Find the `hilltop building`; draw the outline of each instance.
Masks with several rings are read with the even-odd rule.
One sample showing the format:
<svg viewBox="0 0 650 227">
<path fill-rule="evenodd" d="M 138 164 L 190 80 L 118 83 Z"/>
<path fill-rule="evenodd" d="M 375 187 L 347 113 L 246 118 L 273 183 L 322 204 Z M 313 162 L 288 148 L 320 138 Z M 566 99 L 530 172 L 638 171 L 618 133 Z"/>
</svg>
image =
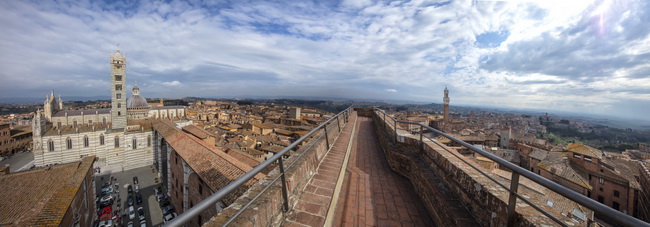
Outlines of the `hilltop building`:
<svg viewBox="0 0 650 227">
<path fill-rule="evenodd" d="M 97 167 L 121 170 L 131 169 L 153 164 L 153 154 L 152 137 L 153 133 L 151 123 L 152 119 L 184 119 L 186 109 L 182 106 L 149 106 L 145 98 L 140 95 L 140 90 L 137 85 L 132 88 L 133 95 L 127 99 L 125 90 L 126 84 L 126 58 L 118 49 L 110 58 L 111 96 L 111 107 L 103 109 L 65 110 L 62 99 L 55 100 L 53 91 L 45 100 L 43 110 L 36 112 L 32 122 L 33 140 L 33 149 L 35 157 L 35 167 L 44 166 L 53 164 L 75 162 L 87 156 L 97 156 Z"/>
</svg>

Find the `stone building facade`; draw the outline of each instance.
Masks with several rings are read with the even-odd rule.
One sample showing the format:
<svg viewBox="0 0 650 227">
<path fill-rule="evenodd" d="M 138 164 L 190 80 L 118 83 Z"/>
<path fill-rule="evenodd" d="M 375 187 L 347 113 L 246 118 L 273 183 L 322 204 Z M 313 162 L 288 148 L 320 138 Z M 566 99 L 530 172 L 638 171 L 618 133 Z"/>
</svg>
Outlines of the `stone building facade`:
<svg viewBox="0 0 650 227">
<path fill-rule="evenodd" d="M 35 162 L 36 167 L 77 161 L 86 156 L 97 156 L 96 167 L 107 168 L 120 171 L 154 164 L 154 153 L 152 122 L 154 118 L 183 119 L 185 112 L 183 106 L 165 106 L 149 107 L 145 99 L 140 96 L 140 91 L 137 85 L 133 88 L 133 96 L 127 100 L 126 93 L 126 59 L 118 50 L 110 56 L 111 98 L 111 108 L 101 109 L 73 110 L 64 110 L 63 104 L 60 97 L 57 105 L 53 93 L 45 99 L 43 111 L 35 113 L 32 125 Z"/>
</svg>

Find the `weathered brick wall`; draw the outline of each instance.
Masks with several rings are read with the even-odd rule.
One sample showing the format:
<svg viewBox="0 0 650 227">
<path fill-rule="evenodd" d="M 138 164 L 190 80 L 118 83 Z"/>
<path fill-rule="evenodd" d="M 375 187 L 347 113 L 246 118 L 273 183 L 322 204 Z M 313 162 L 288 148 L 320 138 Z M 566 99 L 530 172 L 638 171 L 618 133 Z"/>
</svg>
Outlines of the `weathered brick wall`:
<svg viewBox="0 0 650 227">
<path fill-rule="evenodd" d="M 321 129 L 308 143 L 304 145 L 297 151 L 291 155 L 289 159 L 283 161 L 285 166 L 290 210 L 298 201 L 298 199 L 304 190 L 307 184 L 316 172 L 315 171 L 327 152 L 327 147 L 324 133 Z M 283 201 L 282 194 L 281 178 L 274 184 L 246 209 L 242 213 L 232 224 L 232 226 L 279 226 L 285 218 L 285 214 L 282 210 Z M 279 168 L 274 168 L 266 177 L 251 188 L 233 203 L 208 222 L 203 226 L 221 226 L 232 216 L 268 185 L 274 179 L 280 175 Z M 332 144 L 339 134 L 337 121 L 335 120 L 328 127 L 328 133 L 329 143 Z M 345 120 L 342 115 L 340 125 L 342 127 L 346 124 Z M 287 166 L 294 162 L 294 161 L 299 158 L 291 168 L 287 169 Z M 299 156 L 304 153 L 302 157 Z"/>
<path fill-rule="evenodd" d="M 392 120 L 388 119 L 388 124 L 383 124 L 383 116 L 374 115 L 374 121 L 376 130 L 389 163 L 393 170 L 410 179 L 419 196 L 422 200 L 434 221 L 441 226 L 466 226 L 473 221 L 477 224 L 484 226 L 505 226 L 507 218 L 507 206 L 508 192 L 471 167 L 430 141 L 424 144 L 423 152 L 420 152 L 419 135 L 413 135 L 397 127 L 398 141 L 395 145 L 395 133 Z M 529 207 L 518 207 L 515 226 L 556 225 L 553 221 L 541 215 Z M 471 215 L 471 217 L 463 216 L 463 213 Z M 450 196 L 457 197 L 450 200 Z M 474 219 L 470 221 L 466 219 Z"/>
</svg>

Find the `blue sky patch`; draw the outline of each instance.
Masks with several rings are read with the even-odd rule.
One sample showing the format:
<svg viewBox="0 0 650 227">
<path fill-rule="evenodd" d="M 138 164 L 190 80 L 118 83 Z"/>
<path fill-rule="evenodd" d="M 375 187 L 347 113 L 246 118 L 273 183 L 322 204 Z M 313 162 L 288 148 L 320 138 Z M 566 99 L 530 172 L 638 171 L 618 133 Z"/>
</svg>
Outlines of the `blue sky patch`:
<svg viewBox="0 0 650 227">
<path fill-rule="evenodd" d="M 504 31 L 487 32 L 476 36 L 476 43 L 479 48 L 492 48 L 497 47 L 503 42 L 507 39 L 510 33 L 508 30 L 502 30 Z"/>
</svg>

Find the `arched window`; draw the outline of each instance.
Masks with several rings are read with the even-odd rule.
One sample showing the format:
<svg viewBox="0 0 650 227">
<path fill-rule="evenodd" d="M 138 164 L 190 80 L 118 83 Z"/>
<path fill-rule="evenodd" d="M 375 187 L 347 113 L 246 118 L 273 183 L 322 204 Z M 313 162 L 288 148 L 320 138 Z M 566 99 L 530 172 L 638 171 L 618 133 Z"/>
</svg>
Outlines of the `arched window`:
<svg viewBox="0 0 650 227">
<path fill-rule="evenodd" d="M 66 148 L 68 149 L 72 149 L 72 142 L 71 138 L 68 137 L 66 140 Z"/>
<path fill-rule="evenodd" d="M 76 129 L 77 125 L 77 120 L 75 120 L 77 119 L 73 120 L 73 125 Z"/>
<path fill-rule="evenodd" d="M 121 112 L 119 110 L 117 114 L 119 116 L 121 116 Z"/>
<path fill-rule="evenodd" d="M 117 108 L 121 108 L 121 103 L 118 103 Z"/>
<path fill-rule="evenodd" d="M 100 145 L 104 145 L 104 136 L 102 133 L 99 138 L 100 144 Z"/>
<path fill-rule="evenodd" d="M 116 148 L 120 147 L 119 141 L 119 137 L 117 136 L 114 138 L 115 142 L 114 140 L 115 145 L 115 149 Z"/>
<path fill-rule="evenodd" d="M 48 151 L 54 151 L 54 142 L 51 140 L 49 140 L 48 143 Z"/>
<path fill-rule="evenodd" d="M 132 149 L 137 149 L 137 139 L 134 137 L 132 140 Z"/>
<path fill-rule="evenodd" d="M 83 138 L 84 143 L 84 147 L 88 147 L 89 145 L 89 140 L 88 136 L 84 136 L 84 140 Z"/>
<path fill-rule="evenodd" d="M 147 146 L 150 147 L 151 145 L 151 138 L 150 134 L 147 138 Z"/>
<path fill-rule="evenodd" d="M 104 116 L 102 121 L 103 125 L 106 125 L 106 119 Z M 102 142 L 102 144 L 103 144 L 103 143 Z"/>
</svg>

